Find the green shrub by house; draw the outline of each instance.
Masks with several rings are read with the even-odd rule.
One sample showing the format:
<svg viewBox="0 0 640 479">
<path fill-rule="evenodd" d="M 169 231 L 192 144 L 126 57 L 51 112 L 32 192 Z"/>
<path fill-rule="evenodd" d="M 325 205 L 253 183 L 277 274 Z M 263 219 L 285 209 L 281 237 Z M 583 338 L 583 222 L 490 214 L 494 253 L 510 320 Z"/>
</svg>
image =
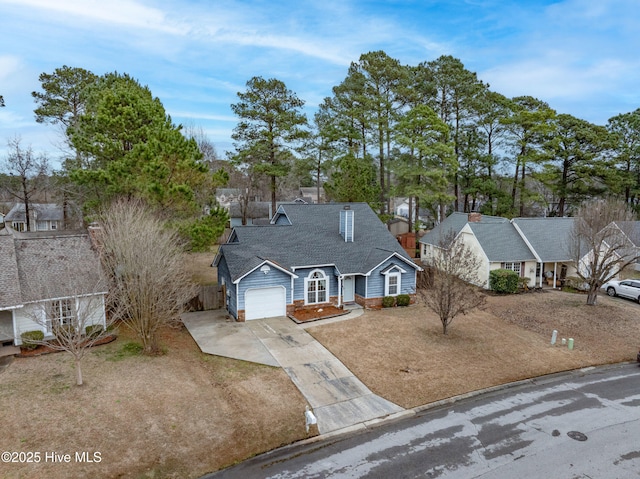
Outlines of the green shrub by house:
<svg viewBox="0 0 640 479">
<path fill-rule="evenodd" d="M 102 333 L 104 327 L 100 324 L 92 324 L 94 325 L 90 325 L 85 328 L 86 336 L 90 338 L 94 338 L 98 336 Z"/>
<path fill-rule="evenodd" d="M 395 298 L 392 296 L 384 296 L 382 300 L 382 305 L 384 308 L 393 307 L 395 304 Z"/>
<path fill-rule="evenodd" d="M 31 330 L 33 331 L 28 331 L 21 333 L 22 348 L 29 350 L 35 349 L 39 344 L 33 341 L 42 341 L 44 338 L 44 333 L 39 330 Z"/>
<path fill-rule="evenodd" d="M 489 274 L 489 285 L 490 289 L 498 293 L 504 293 L 509 294 L 514 293 L 518 290 L 519 275 L 514 271 L 503 269 L 498 269 L 496 270 L 491 270 Z"/>
<path fill-rule="evenodd" d="M 408 306 L 410 303 L 410 296 L 407 294 L 401 294 L 396 297 L 396 302 L 397 306 L 403 307 L 404 306 Z"/>
</svg>

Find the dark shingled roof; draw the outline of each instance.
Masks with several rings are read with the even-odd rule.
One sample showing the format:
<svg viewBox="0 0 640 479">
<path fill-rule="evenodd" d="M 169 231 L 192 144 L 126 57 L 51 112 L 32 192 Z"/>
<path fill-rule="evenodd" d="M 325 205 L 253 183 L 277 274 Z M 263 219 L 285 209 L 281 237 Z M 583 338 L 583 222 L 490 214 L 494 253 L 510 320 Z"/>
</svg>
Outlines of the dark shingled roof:
<svg viewBox="0 0 640 479">
<path fill-rule="evenodd" d="M 441 223 L 421 238 L 420 243 L 439 245 L 441 237 L 446 237 L 447 233 L 453 232 L 456 236 L 468 224 L 490 262 L 510 262 L 535 260 L 535 256 L 511 223 L 507 218 L 485 215 L 480 216 L 480 222 L 469 222 L 468 213 L 454 212 Z"/>
<path fill-rule="evenodd" d="M 88 234 L 73 232 L 57 232 L 46 235 L 13 232 L 7 229 L 7 233 L 0 236 L 0 310 L 46 299 L 68 297 L 89 294 L 103 293 L 107 291 L 107 284 L 96 252 L 92 249 Z"/>
<path fill-rule="evenodd" d="M 289 204 L 280 206 L 277 214 L 286 214 L 291 224 L 260 226 L 242 226 L 236 227 L 229 241 L 238 241 L 222 245 L 216 261 L 224 255 L 233 281 L 246 274 L 266 260 L 271 261 L 286 270 L 295 274 L 295 269 L 299 267 L 334 264 L 341 274 L 366 274 L 394 253 L 403 258 L 407 263 L 419 268 L 409 257 L 398 242 L 366 203 L 354 203 L 348 204 L 354 213 L 354 242 L 345 242 L 339 232 L 340 211 L 344 209 L 345 204 Z"/>
<path fill-rule="evenodd" d="M 569 248 L 571 241 L 572 230 L 575 218 L 555 217 L 547 218 L 514 218 L 512 221 L 515 226 L 521 230 L 534 251 L 543 262 L 555 262 L 572 261 L 572 256 Z"/>
<path fill-rule="evenodd" d="M 507 221 L 498 223 L 469 223 L 470 227 L 477 239 L 490 262 L 510 262 L 533 261 L 536 259 L 534 255 L 511 223 Z"/>
</svg>

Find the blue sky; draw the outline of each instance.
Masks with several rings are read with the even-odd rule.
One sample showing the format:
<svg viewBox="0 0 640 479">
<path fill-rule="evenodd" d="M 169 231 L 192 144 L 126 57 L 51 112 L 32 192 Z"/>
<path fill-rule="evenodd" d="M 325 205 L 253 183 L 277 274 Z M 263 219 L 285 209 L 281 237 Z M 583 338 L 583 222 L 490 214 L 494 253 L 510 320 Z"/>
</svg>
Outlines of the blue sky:
<svg viewBox="0 0 640 479">
<path fill-rule="evenodd" d="M 306 102 L 305 108 L 310 118 L 316 107 L 346 75 L 349 64 L 367 51 L 382 50 L 402 63 L 414 65 L 447 54 L 458 58 L 494 90 L 511 97 L 527 94 L 548 102 L 554 109 L 603 125 L 611 116 L 640 108 L 640 3 L 636 0 L 421 0 L 362 1 L 358 0 L 247 0 L 0 0 L 0 89 L 7 106 L 0 109 L 0 160 L 5 159 L 7 139 L 18 135 L 37 152 L 46 152 L 54 162 L 59 156 L 60 133 L 57 127 L 35 123 L 31 91 L 39 89 L 38 75 L 64 65 L 85 68 L 97 74 L 115 71 L 131 74 L 158 96 L 175 122 L 201 127 L 221 154 L 232 149 L 231 132 L 237 121 L 230 108 L 248 80 L 255 75 L 282 80 Z"/>
</svg>

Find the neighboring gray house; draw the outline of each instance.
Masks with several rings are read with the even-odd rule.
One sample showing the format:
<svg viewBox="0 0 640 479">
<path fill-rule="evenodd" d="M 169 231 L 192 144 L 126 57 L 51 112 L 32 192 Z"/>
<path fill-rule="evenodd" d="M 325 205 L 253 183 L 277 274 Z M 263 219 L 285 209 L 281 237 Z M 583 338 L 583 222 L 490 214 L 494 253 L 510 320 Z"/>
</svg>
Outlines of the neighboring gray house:
<svg viewBox="0 0 640 479">
<path fill-rule="evenodd" d="M 239 321 L 290 314 L 297 309 L 332 304 L 340 307 L 346 303 L 356 303 L 368 308 L 380 307 L 384 296 L 408 294 L 415 300 L 416 272 L 422 269 L 414 263 L 368 205 L 363 203 L 347 204 L 281 204 L 268 226 L 241 226 L 234 229 L 227 243 L 222 245 L 212 264 L 218 268 L 218 281 L 225 292 L 227 310 Z"/>
<path fill-rule="evenodd" d="M 30 205 L 30 231 L 47 231 L 63 229 L 65 220 L 62 206 L 56 204 L 44 203 L 34 203 Z M 26 220 L 25 203 L 16 203 L 5 216 L 5 223 L 10 224 L 15 231 L 22 232 L 27 230 Z"/>
<path fill-rule="evenodd" d="M 63 323 L 71 320 L 78 311 L 83 312 L 85 325 L 98 324 L 105 326 L 104 296 L 107 290 L 99 259 L 92 247 L 87 233 L 70 231 L 19 233 L 8 227 L 0 230 L 0 346 L 21 345 L 21 333 L 32 330 L 42 330 L 46 337 L 52 337 L 51 321 L 55 319 Z"/>
<path fill-rule="evenodd" d="M 246 224 L 248 225 L 268 223 L 272 216 L 271 211 L 271 202 L 261 202 L 249 201 L 246 207 Z M 230 224 L 231 228 L 242 225 L 243 212 L 241 208 L 245 207 L 237 201 L 230 204 L 229 209 Z"/>
</svg>

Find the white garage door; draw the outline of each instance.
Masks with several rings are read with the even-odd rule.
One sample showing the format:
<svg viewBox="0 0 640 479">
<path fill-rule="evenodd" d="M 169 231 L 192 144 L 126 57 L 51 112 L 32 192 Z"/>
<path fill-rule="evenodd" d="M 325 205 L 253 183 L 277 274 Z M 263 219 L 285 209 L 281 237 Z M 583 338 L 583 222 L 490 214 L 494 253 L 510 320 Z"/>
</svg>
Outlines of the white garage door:
<svg viewBox="0 0 640 479">
<path fill-rule="evenodd" d="M 282 287 L 270 287 L 268 288 L 250 289 L 245 292 L 245 320 L 249 320 L 279 316 L 286 316 L 285 289 Z"/>
</svg>

